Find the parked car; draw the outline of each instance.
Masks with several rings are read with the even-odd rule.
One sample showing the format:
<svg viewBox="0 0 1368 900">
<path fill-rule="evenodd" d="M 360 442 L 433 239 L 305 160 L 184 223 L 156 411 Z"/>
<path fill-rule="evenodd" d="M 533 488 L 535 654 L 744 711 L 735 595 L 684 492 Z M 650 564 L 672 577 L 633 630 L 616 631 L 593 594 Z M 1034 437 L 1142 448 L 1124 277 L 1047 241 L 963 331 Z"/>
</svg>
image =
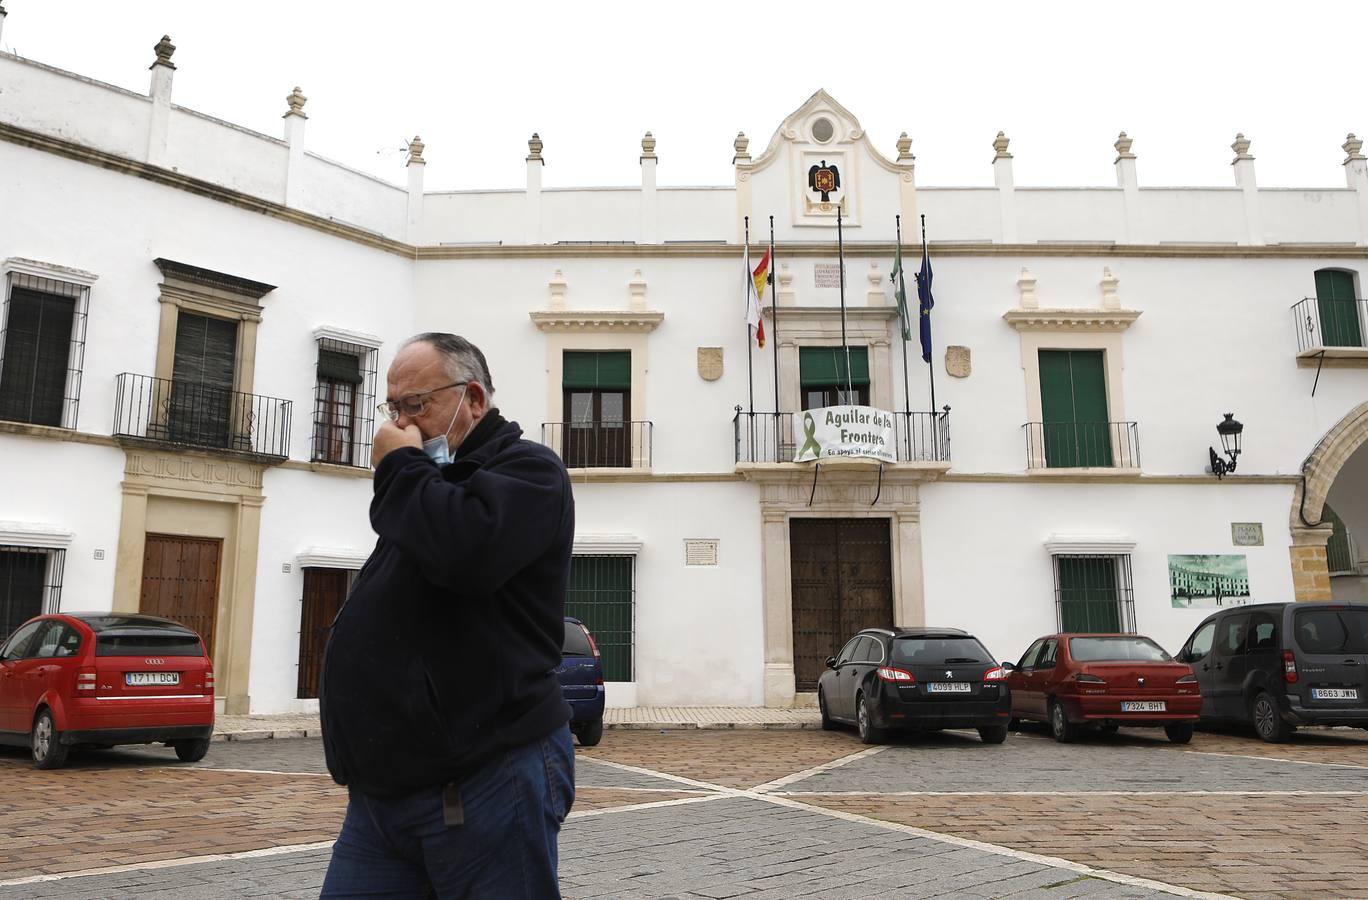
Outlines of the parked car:
<svg viewBox="0 0 1368 900">
<path fill-rule="evenodd" d="M 163 743 L 174 748 L 181 761 L 200 761 L 208 751 L 214 723 L 214 675 L 211 661 L 197 632 L 173 621 L 153 616 L 106 613 L 68 613 L 38 616 L 21 625 L 0 648 L 0 742 L 29 747 L 38 769 L 61 768 L 74 745 L 104 748 L 122 744 Z"/>
<path fill-rule="evenodd" d="M 595 746 L 602 740 L 605 688 L 600 653 L 588 628 L 578 619 L 566 616 L 564 623 L 563 658 L 557 673 L 565 697 L 572 709 L 570 728 L 582 746 Z"/>
<path fill-rule="evenodd" d="M 854 723 L 864 744 L 880 743 L 887 731 L 931 731 L 955 728 L 976 728 L 985 744 L 1005 741 L 1011 702 L 1004 671 L 976 638 L 961 630 L 949 628 L 874 629 L 862 630 L 845 644 L 837 656 L 829 658 L 818 684 L 818 700 L 823 727 L 830 730 L 838 723 Z"/>
<path fill-rule="evenodd" d="M 1177 657 L 1193 667 L 1202 692 L 1202 722 L 1249 722 L 1265 742 L 1285 742 L 1297 725 L 1348 725 L 1368 728 L 1368 605 L 1322 602 L 1241 605 L 1211 614 L 1197 627 Z"/>
<path fill-rule="evenodd" d="M 1190 666 L 1177 662 L 1150 638 L 1132 634 L 1054 634 L 1035 640 L 1009 675 L 1013 719 L 1047 722 L 1056 741 L 1073 741 L 1085 727 L 1113 733 L 1119 726 L 1163 727 L 1169 740 L 1179 744 L 1190 742 L 1201 705 L 1198 682 Z"/>
</svg>

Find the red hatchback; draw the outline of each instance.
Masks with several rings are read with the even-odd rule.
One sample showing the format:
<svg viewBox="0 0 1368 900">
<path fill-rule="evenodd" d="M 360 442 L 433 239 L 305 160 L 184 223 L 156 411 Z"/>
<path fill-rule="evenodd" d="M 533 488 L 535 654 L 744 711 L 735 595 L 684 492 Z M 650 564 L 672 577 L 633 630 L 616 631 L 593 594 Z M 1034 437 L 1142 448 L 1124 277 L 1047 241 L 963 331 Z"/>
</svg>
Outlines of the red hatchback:
<svg viewBox="0 0 1368 900">
<path fill-rule="evenodd" d="M 1175 661 L 1150 638 L 1132 634 L 1056 634 L 1036 640 L 1008 675 L 1014 719 L 1048 722 L 1055 739 L 1065 743 L 1077 737 L 1083 727 L 1097 727 L 1106 732 L 1113 732 L 1120 726 L 1163 727 L 1172 743 L 1188 743 L 1201 710 L 1201 696 L 1192 667 Z"/>
<path fill-rule="evenodd" d="M 30 747 L 36 767 L 47 769 L 62 767 L 72 745 L 105 748 L 118 744 L 165 743 L 174 748 L 182 761 L 202 760 L 209 746 L 214 724 L 214 673 L 200 637 L 191 629 L 167 619 L 152 616 L 110 613 L 67 613 L 35 617 L 17 629 L 0 650 L 0 742 Z"/>
</svg>

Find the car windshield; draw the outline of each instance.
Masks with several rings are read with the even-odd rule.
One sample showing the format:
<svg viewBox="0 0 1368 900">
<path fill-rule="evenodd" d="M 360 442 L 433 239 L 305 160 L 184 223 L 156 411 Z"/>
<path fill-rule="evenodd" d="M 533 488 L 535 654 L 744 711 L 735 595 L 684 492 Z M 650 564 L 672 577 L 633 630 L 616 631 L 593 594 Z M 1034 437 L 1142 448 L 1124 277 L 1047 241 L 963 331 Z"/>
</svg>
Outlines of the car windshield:
<svg viewBox="0 0 1368 900">
<path fill-rule="evenodd" d="M 576 623 L 566 622 L 564 626 L 563 656 L 579 656 L 584 657 L 593 656 L 593 652 L 583 628 Z"/>
<path fill-rule="evenodd" d="M 901 664 L 939 666 L 949 664 L 992 663 L 991 657 L 980 643 L 972 637 L 896 637 L 893 643 L 892 662 Z"/>
<path fill-rule="evenodd" d="M 1069 639 L 1069 647 L 1072 658 L 1078 662 L 1142 661 L 1147 662 L 1165 662 L 1171 660 L 1171 656 L 1150 639 L 1144 637 L 1126 636 L 1116 637 L 1078 637 Z"/>
</svg>

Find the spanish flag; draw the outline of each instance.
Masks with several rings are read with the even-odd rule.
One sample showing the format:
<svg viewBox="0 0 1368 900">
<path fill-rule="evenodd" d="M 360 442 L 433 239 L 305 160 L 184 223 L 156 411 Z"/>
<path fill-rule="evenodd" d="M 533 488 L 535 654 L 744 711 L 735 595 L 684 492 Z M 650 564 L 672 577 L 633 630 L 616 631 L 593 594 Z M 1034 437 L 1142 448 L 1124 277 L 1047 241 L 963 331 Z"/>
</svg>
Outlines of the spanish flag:
<svg viewBox="0 0 1368 900">
<path fill-rule="evenodd" d="M 752 274 L 757 306 L 763 308 L 763 295 L 769 278 L 770 256 L 770 251 L 767 249 L 763 258 Z M 765 334 L 763 328 L 763 318 L 757 315 L 756 336 L 758 347 L 763 349 L 765 345 Z"/>
</svg>

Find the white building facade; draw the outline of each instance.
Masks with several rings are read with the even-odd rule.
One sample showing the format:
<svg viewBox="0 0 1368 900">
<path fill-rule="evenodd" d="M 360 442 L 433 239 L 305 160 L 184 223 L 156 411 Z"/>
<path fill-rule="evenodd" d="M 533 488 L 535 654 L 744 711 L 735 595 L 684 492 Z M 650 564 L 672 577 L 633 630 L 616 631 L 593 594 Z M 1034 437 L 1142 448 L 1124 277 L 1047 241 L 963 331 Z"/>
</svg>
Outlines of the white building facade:
<svg viewBox="0 0 1368 900">
<path fill-rule="evenodd" d="M 578 523 L 569 607 L 597 633 L 616 705 L 809 704 L 822 661 L 861 626 L 936 624 L 969 628 L 1004 660 L 1055 629 L 1139 630 L 1175 651 L 1206 612 L 1174 601 L 1170 555 L 1244 556 L 1249 601 L 1368 597 L 1368 327 L 1361 280 L 1368 269 L 1368 160 L 1352 134 L 1342 146 L 1344 188 L 1260 189 L 1248 140 L 1235 140 L 1231 187 L 1141 188 L 1130 138 L 1116 139 L 1116 187 L 1018 188 L 1005 135 L 993 143 L 994 188 L 918 186 L 910 139 L 882 154 L 849 111 L 820 91 L 785 119 L 762 150 L 736 137 L 733 185 L 683 188 L 658 185 L 655 139 L 642 140 L 641 183 L 627 188 L 543 189 L 544 145 L 533 136 L 522 190 L 424 192 L 423 142 L 411 142 L 405 186 L 392 185 L 308 153 L 304 94 L 288 96 L 281 138 L 262 135 L 174 105 L 172 43 L 160 41 L 145 95 L 0 53 L 0 328 L 0 631 L 41 609 L 146 611 L 185 619 L 212 643 L 223 710 L 266 713 L 313 709 L 325 629 L 375 539 L 368 522 L 370 442 L 387 367 L 402 339 L 418 331 L 458 331 L 486 351 L 502 413 L 563 454 L 573 475 Z M 792 462 L 801 411 L 851 399 L 895 414 L 898 461 Z M 921 216 L 926 216 L 934 274 L 933 363 L 923 364 L 915 320 L 905 348 L 889 279 L 900 216 L 913 317 Z M 749 223 L 752 266 L 765 253 L 772 216 L 776 255 L 765 304 L 766 347 L 747 346 L 742 242 Z M 1219 479 L 1206 470 L 1223 412 L 1245 423 L 1236 472 Z"/>
</svg>

